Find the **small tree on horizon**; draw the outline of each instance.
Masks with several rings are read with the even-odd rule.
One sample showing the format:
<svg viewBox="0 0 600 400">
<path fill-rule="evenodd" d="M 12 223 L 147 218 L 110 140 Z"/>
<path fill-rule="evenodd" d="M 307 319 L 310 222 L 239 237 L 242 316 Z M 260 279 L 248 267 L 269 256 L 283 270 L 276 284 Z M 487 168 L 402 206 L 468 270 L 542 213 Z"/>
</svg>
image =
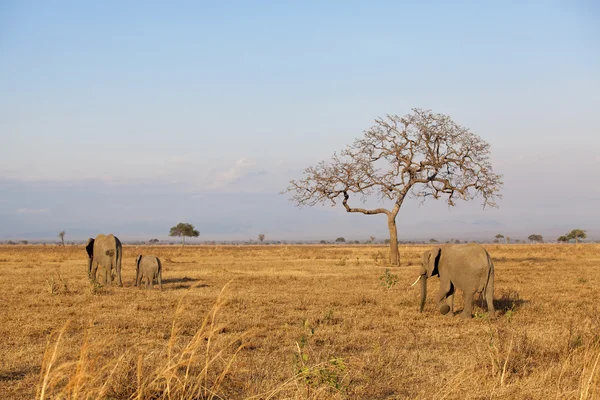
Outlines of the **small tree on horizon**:
<svg viewBox="0 0 600 400">
<path fill-rule="evenodd" d="M 335 242 L 338 243 L 345 243 L 346 241 L 344 237 L 339 237 L 337 238 L 336 238 Z"/>
<path fill-rule="evenodd" d="M 375 241 L 376 237 L 374 236 L 370 236 L 370 242 L 372 245 Z"/>
<path fill-rule="evenodd" d="M 64 240 L 64 238 L 66 234 L 66 233 L 64 230 L 60 232 L 59 231 L 58 236 L 61 240 L 61 244 L 64 248 L 65 245 Z"/>
<path fill-rule="evenodd" d="M 258 235 L 258 239 L 261 243 L 263 242 L 265 238 L 265 234 L 262 234 L 262 233 Z"/>
<path fill-rule="evenodd" d="M 505 238 L 504 235 L 500 234 L 499 235 L 498 233 L 495 237 L 498 241 L 499 242 L 501 241 L 499 240 Z"/>
<path fill-rule="evenodd" d="M 539 234 L 533 234 L 528 237 L 528 239 L 532 242 L 543 242 L 543 236 Z"/>
<path fill-rule="evenodd" d="M 415 198 L 423 202 L 427 199 L 444 199 L 449 206 L 455 206 L 457 200 L 471 200 L 480 196 L 483 200 L 483 206 L 497 207 L 495 199 L 500 197 L 499 193 L 502 186 L 502 176 L 493 172 L 490 157 L 490 146 L 478 136 L 456 123 L 447 115 L 435 113 L 429 110 L 414 109 L 405 116 L 392 115 L 374 120 L 376 124 L 364 132 L 364 136 L 356 140 L 339 153 L 334 153 L 330 161 L 322 161 L 315 166 L 306 168 L 302 179 L 292 180 L 284 193 L 292 193 L 291 200 L 298 206 L 313 206 L 326 203 L 334 206 L 340 202 L 349 213 L 361 213 L 367 215 L 385 214 L 390 237 L 389 263 L 395 266 L 400 265 L 396 218 L 405 200 L 409 198 Z M 370 196 L 388 204 L 387 208 L 363 208 L 350 205 L 351 200 L 365 203 Z"/>
<path fill-rule="evenodd" d="M 432 238 L 429 240 L 429 243 L 434 244 L 439 242 L 435 239 L 433 238 Z"/>
<path fill-rule="evenodd" d="M 570 239 L 567 235 L 564 235 L 557 238 L 558 243 L 559 242 L 566 243 L 568 243 Z"/>
<path fill-rule="evenodd" d="M 182 247 L 185 246 L 185 237 L 198 237 L 201 233 L 195 229 L 193 225 L 188 223 L 179 223 L 170 229 L 169 236 L 174 237 L 182 237 Z"/>
<path fill-rule="evenodd" d="M 150 239 L 149 242 L 149 243 L 153 244 L 157 244 L 159 241 L 159 239 L 153 238 L 154 239 Z"/>
<path fill-rule="evenodd" d="M 576 244 L 578 244 L 580 239 L 582 239 L 582 240 L 587 238 L 586 232 L 585 230 L 577 229 L 573 229 L 566 237 L 569 239 L 575 239 Z"/>
</svg>

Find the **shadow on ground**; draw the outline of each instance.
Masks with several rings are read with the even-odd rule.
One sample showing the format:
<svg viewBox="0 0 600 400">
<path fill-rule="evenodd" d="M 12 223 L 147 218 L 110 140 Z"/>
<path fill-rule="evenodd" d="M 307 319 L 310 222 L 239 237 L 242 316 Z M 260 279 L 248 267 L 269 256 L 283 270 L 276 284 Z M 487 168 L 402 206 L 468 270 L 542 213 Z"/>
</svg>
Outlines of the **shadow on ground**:
<svg viewBox="0 0 600 400">
<path fill-rule="evenodd" d="M 523 305 L 529 302 L 528 300 L 521 299 L 518 292 L 510 290 L 502 293 L 501 297 L 494 299 L 494 308 L 502 315 L 509 311 L 516 311 L 520 309 Z"/>
<path fill-rule="evenodd" d="M 163 279 L 163 284 L 175 283 L 178 284 L 169 288 L 173 290 L 182 289 L 187 289 L 193 286 L 199 288 L 209 287 L 209 285 L 205 283 L 199 284 L 195 282 L 200 282 L 200 279 L 193 278 L 187 277 L 181 278 L 173 278 Z"/>
<path fill-rule="evenodd" d="M 27 375 L 32 374 L 39 374 L 41 368 L 37 367 L 31 367 L 18 370 L 0 371 L 0 381 L 13 381 L 20 380 L 24 379 Z"/>
</svg>

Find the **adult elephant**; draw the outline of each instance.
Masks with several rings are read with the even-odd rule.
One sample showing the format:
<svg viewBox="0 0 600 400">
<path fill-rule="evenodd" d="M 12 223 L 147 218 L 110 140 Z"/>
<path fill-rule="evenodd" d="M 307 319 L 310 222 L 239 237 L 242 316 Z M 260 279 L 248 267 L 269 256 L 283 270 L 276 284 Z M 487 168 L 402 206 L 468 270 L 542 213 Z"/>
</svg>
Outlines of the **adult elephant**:
<svg viewBox="0 0 600 400">
<path fill-rule="evenodd" d="M 440 289 L 435 297 L 435 301 L 441 313 L 454 315 L 453 309 L 454 293 L 457 288 L 463 291 L 464 299 L 464 308 L 461 316 L 465 318 L 471 318 L 474 293 L 484 293 L 490 318 L 496 317 L 493 303 L 494 283 L 494 266 L 490 256 L 482 246 L 477 244 L 462 244 L 460 245 L 448 245 L 436 247 L 423 253 L 422 266 L 420 271 L 421 289 L 420 312 L 423 311 L 427 293 L 427 278 L 438 275 L 440 279 Z"/>
<path fill-rule="evenodd" d="M 111 234 L 107 235 L 100 234 L 95 239 L 89 238 L 86 247 L 86 251 L 88 255 L 88 277 L 95 280 L 98 266 L 103 266 L 103 272 L 102 283 L 112 285 L 112 269 L 116 269 L 116 274 L 119 286 L 123 286 L 121 275 L 122 245 L 119 239 L 115 236 Z"/>
</svg>

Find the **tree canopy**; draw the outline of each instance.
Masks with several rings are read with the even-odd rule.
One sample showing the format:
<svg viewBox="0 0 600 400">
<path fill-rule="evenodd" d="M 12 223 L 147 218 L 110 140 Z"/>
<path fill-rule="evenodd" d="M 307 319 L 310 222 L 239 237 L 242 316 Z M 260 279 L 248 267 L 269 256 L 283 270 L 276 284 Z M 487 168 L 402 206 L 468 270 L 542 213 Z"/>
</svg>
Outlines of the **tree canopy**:
<svg viewBox="0 0 600 400">
<path fill-rule="evenodd" d="M 200 233 L 192 224 L 186 223 L 179 223 L 170 229 L 169 236 L 176 237 L 182 237 L 182 246 L 186 245 L 185 244 L 185 237 L 199 237 Z"/>
<path fill-rule="evenodd" d="M 587 235 L 585 230 L 577 229 L 573 229 L 566 237 L 569 239 L 575 239 L 576 243 L 576 245 L 579 241 L 587 238 Z"/>
<path fill-rule="evenodd" d="M 533 234 L 528 237 L 528 239 L 532 242 L 543 242 L 543 236 L 539 234 Z"/>
<path fill-rule="evenodd" d="M 405 116 L 392 115 L 374 120 L 375 124 L 365 132 L 363 137 L 356 140 L 339 153 L 334 153 L 330 161 L 323 161 L 305 169 L 303 179 L 291 180 L 286 192 L 292 193 L 291 200 L 299 206 L 313 206 L 319 204 L 330 204 L 334 206 L 340 201 L 347 212 L 356 212 L 368 215 L 383 214 L 387 216 L 390 235 L 390 264 L 399 265 L 397 241 L 396 217 L 405 199 L 416 198 L 423 202 L 428 198 L 445 200 L 449 206 L 454 206 L 457 200 L 471 200 L 478 196 L 482 198 L 483 206 L 495 206 L 502 184 L 502 176 L 493 172 L 490 160 L 490 146 L 478 136 L 456 123 L 447 115 L 434 113 L 429 110 L 414 109 Z M 370 196 L 382 203 L 389 203 L 389 208 L 362 208 L 349 204 L 356 200 L 365 204 Z"/>
</svg>

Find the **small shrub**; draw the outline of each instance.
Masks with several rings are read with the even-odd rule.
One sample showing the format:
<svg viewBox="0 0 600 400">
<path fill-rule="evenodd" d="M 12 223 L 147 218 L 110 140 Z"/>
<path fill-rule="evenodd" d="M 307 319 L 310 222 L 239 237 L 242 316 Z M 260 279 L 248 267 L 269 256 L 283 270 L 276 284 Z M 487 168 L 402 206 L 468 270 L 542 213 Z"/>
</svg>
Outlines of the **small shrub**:
<svg viewBox="0 0 600 400">
<path fill-rule="evenodd" d="M 339 266 L 345 266 L 348 259 L 347 257 L 343 256 L 337 263 L 336 261 L 336 265 Z"/>
<path fill-rule="evenodd" d="M 56 277 L 52 274 L 46 281 L 49 293 L 52 295 L 64 294 L 68 293 L 68 289 L 66 281 L 65 281 L 57 270 Z"/>
<path fill-rule="evenodd" d="M 397 284 L 398 280 L 398 275 L 394 274 L 393 275 L 387 267 L 385 271 L 379 278 L 380 282 L 380 285 L 385 287 L 389 290 L 390 289 Z"/>
<path fill-rule="evenodd" d="M 89 289 L 90 293 L 93 295 L 97 295 L 101 293 L 103 288 L 103 285 L 101 284 L 96 280 L 92 280 L 94 279 L 90 280 Z"/>
</svg>

